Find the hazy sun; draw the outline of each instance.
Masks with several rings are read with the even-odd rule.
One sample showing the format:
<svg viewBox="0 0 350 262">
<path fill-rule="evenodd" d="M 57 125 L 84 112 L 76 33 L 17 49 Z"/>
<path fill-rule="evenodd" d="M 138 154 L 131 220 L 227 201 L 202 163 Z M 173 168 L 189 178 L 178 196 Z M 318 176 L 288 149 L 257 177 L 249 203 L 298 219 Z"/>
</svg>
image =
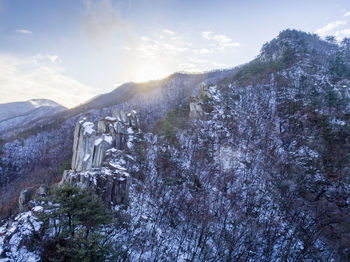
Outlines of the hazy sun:
<svg viewBox="0 0 350 262">
<path fill-rule="evenodd" d="M 163 64 L 161 60 L 156 60 L 158 61 L 154 61 L 147 63 L 143 62 L 139 63 L 134 67 L 132 72 L 131 73 L 131 80 L 134 82 L 143 82 L 151 80 L 155 80 L 163 78 L 167 76 L 171 73 L 171 69 L 164 62 Z"/>
</svg>

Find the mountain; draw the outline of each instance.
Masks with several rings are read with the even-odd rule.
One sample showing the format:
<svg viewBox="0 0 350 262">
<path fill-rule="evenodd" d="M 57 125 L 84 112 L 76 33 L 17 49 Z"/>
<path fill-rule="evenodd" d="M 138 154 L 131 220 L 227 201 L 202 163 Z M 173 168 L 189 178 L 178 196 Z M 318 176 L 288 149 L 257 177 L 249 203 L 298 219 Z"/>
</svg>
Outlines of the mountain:
<svg viewBox="0 0 350 262">
<path fill-rule="evenodd" d="M 0 139 L 3 139 L 12 135 L 20 132 L 28 127 L 28 125 L 33 125 L 38 121 L 43 118 L 48 118 L 58 113 L 62 112 L 67 109 L 53 101 L 45 99 L 33 99 L 28 101 L 22 102 L 17 102 L 2 104 L 0 104 Z"/>
<path fill-rule="evenodd" d="M 0 143 L 0 192 L 3 196 L 0 201 L 0 214 L 7 214 L 17 206 L 17 199 L 19 191 L 33 184 L 44 183 L 52 184 L 56 179 L 62 175 L 63 170 L 69 168 L 72 148 L 74 126 L 78 119 L 84 116 L 88 117 L 90 121 L 96 121 L 102 117 L 110 115 L 114 109 L 136 110 L 142 120 L 141 124 L 142 130 L 150 130 L 155 122 L 165 116 L 167 112 L 180 104 L 185 103 L 190 97 L 198 92 L 201 84 L 210 84 L 233 74 L 235 69 L 196 74 L 176 73 L 164 79 L 142 83 L 128 83 L 121 86 L 109 93 L 101 95 L 78 107 L 60 112 L 48 118 L 42 118 L 35 122 L 27 125 L 23 130 L 10 130 Z"/>
<path fill-rule="evenodd" d="M 175 74 L 166 79 L 145 84 L 126 84 L 123 90 L 124 100 L 115 93 L 92 100 L 85 105 L 64 114 L 59 122 L 51 123 L 35 135 L 31 134 L 17 142 L 13 141 L 3 145 L 2 158 L 18 162 L 18 168 L 25 166 L 23 159 L 34 161 L 54 154 L 56 162 L 47 158 L 45 174 L 65 154 L 70 162 L 73 139 L 68 139 L 78 119 L 84 115 L 87 119 L 78 122 L 77 132 L 92 138 L 94 123 L 103 117 L 98 126 L 101 137 L 86 141 L 93 146 L 98 146 L 117 130 L 121 121 L 129 125 L 123 148 L 116 144 L 107 150 L 108 158 L 98 167 L 66 171 L 63 181 L 72 181 L 78 185 L 94 189 L 112 204 L 116 222 L 109 228 L 107 242 L 116 248 L 120 260 L 135 261 L 349 261 L 350 231 L 350 157 L 350 41 L 346 40 L 339 44 L 322 40 L 316 35 L 294 30 L 286 30 L 264 45 L 260 53 L 253 61 L 232 70 L 195 75 Z M 0 255 L 13 259 L 39 260 L 50 232 L 44 233 L 46 226 L 38 224 L 36 212 L 43 209 L 37 202 L 34 208 L 5 221 L 0 230 Z M 99 180 L 114 177 L 113 168 L 131 175 L 127 192 L 129 201 L 127 207 L 110 202 L 108 191 L 118 192 L 118 186 L 99 187 Z M 129 121 L 114 109 L 127 111 L 134 109 L 138 110 L 141 129 L 134 132 Z M 77 153 L 75 148 L 74 164 L 78 154 L 88 162 L 90 155 Z M 106 122 L 117 122 L 106 134 Z M 35 148 L 44 148 L 44 144 L 50 146 L 36 156 Z M 33 177 L 33 173 L 21 173 L 22 178 Z M 43 166 L 43 161 L 37 161 L 37 171 Z M 29 244 L 36 240 L 37 248 Z"/>
</svg>

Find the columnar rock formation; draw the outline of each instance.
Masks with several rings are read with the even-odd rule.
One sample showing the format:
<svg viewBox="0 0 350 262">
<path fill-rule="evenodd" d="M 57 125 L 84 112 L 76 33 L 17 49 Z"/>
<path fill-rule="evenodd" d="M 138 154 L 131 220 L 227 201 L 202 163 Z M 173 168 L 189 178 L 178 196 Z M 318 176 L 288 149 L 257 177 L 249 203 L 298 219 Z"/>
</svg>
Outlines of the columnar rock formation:
<svg viewBox="0 0 350 262">
<path fill-rule="evenodd" d="M 189 117 L 192 118 L 201 118 L 204 114 L 203 105 L 203 101 L 207 101 L 206 100 L 211 98 L 211 96 L 209 92 L 208 87 L 204 85 L 201 85 L 200 87 L 200 91 L 197 97 L 189 104 L 190 106 L 190 110 Z"/>
<path fill-rule="evenodd" d="M 139 128 L 139 122 L 135 110 L 127 114 L 122 111 L 113 111 L 113 117 L 107 117 L 99 120 L 98 122 L 97 133 L 94 127 L 94 123 L 87 121 L 85 117 L 77 123 L 75 129 L 73 146 L 72 169 L 76 171 L 84 171 L 89 170 L 92 168 L 96 168 L 101 167 L 106 150 L 113 147 L 120 150 L 124 149 L 128 143 L 128 139 L 134 135 L 135 131 L 137 132 Z"/>
<path fill-rule="evenodd" d="M 76 125 L 74 135 L 72 165 L 72 170 L 65 170 L 61 183 L 68 182 L 76 186 L 92 189 L 105 203 L 107 207 L 112 207 L 118 204 L 128 204 L 129 182 L 130 175 L 126 172 L 126 168 L 122 166 L 125 162 L 123 157 L 126 155 L 125 151 L 133 149 L 133 142 L 140 132 L 139 127 L 139 122 L 135 110 L 128 113 L 121 111 L 114 111 L 112 117 L 106 117 L 99 120 L 97 126 L 97 132 L 93 123 L 84 118 L 79 121 Z"/>
</svg>

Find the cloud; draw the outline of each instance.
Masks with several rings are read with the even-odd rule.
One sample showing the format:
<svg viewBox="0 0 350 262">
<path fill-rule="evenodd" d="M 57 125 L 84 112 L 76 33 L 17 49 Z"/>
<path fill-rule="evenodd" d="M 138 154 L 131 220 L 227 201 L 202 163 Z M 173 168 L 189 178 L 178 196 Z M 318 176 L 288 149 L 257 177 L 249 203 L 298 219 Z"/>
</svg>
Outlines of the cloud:
<svg viewBox="0 0 350 262">
<path fill-rule="evenodd" d="M 345 12 L 343 16 L 346 17 L 350 16 L 350 12 L 346 12 L 346 14 Z"/>
<path fill-rule="evenodd" d="M 164 57 L 173 57 L 179 53 L 183 52 L 188 51 L 192 43 L 184 40 L 178 36 L 174 37 L 175 33 L 171 31 L 171 33 L 164 31 L 167 29 L 163 30 L 164 34 L 154 33 L 152 37 L 142 37 L 143 42 L 139 43 L 135 48 L 138 56 L 142 58 L 159 57 L 159 56 Z"/>
<path fill-rule="evenodd" d="M 344 38 L 346 37 L 350 37 L 350 28 L 345 28 L 347 29 L 338 30 L 333 34 L 335 35 L 337 40 L 340 41 Z"/>
<path fill-rule="evenodd" d="M 175 32 L 172 31 L 167 29 L 164 29 L 163 32 L 169 35 L 175 35 Z"/>
<path fill-rule="evenodd" d="M 321 36 L 325 36 L 333 31 L 337 28 L 341 26 L 346 24 L 347 23 L 346 21 L 342 21 L 338 20 L 339 21 L 334 21 L 329 23 L 325 26 L 316 30 L 315 33 Z"/>
<path fill-rule="evenodd" d="M 48 54 L 44 55 L 42 54 L 38 54 L 34 56 L 32 60 L 35 64 L 44 63 L 48 61 L 49 61 L 53 64 L 62 64 L 63 62 L 61 58 L 57 55 L 52 55 Z"/>
<path fill-rule="evenodd" d="M 215 34 L 214 36 L 212 31 L 203 31 L 202 33 L 202 37 L 208 40 L 216 42 L 214 45 L 212 42 L 211 46 L 216 46 L 217 51 L 218 50 L 222 50 L 229 47 L 239 47 L 240 45 L 240 43 L 239 42 L 235 42 L 229 37 L 225 35 L 221 34 Z M 203 49 L 204 53 L 201 54 L 204 54 L 205 52 Z"/>
<path fill-rule="evenodd" d="M 63 62 L 57 55 L 47 55 L 39 54 L 34 56 L 21 58 L 3 54 L 0 54 L 0 84 L 2 87 L 0 90 L 0 103 L 4 103 L 16 101 L 22 101 L 37 98 L 44 98 L 53 100 L 67 107 L 73 107 L 91 98 L 96 95 L 93 89 L 64 74 L 64 68 L 60 65 L 58 61 Z"/>
<path fill-rule="evenodd" d="M 150 38 L 149 38 L 145 36 L 139 38 L 143 41 L 150 41 Z"/>
<path fill-rule="evenodd" d="M 202 33 L 202 37 L 208 40 L 210 40 L 211 39 L 212 31 L 203 31 Z"/>
<path fill-rule="evenodd" d="M 185 62 L 183 63 L 178 64 L 177 71 L 196 72 L 202 71 L 194 64 L 189 62 Z"/>
<path fill-rule="evenodd" d="M 118 9 L 113 6 L 111 0 L 100 0 L 102 1 L 84 0 L 85 10 L 81 20 L 82 29 L 86 33 L 87 37 L 91 40 L 95 47 L 101 51 L 105 51 L 108 53 L 116 47 L 116 42 L 122 38 L 133 38 L 131 30 L 129 23 L 122 18 Z"/>
<path fill-rule="evenodd" d="M 47 55 L 48 59 L 53 63 L 56 63 L 60 64 L 64 62 L 60 59 L 60 57 L 56 55 Z"/>
<path fill-rule="evenodd" d="M 193 63 L 200 64 L 207 64 L 208 62 L 208 60 L 199 58 L 191 57 L 189 57 L 189 61 Z"/>
<path fill-rule="evenodd" d="M 17 29 L 16 32 L 22 34 L 32 34 L 32 31 L 25 29 Z"/>
<path fill-rule="evenodd" d="M 205 48 L 201 48 L 197 50 L 193 50 L 196 52 L 194 53 L 205 54 L 203 55 L 208 54 L 215 52 L 213 51 L 215 50 Z"/>
<path fill-rule="evenodd" d="M 222 63 L 213 62 L 213 64 L 214 68 L 218 68 L 222 69 L 223 68 L 228 68 L 229 66 L 229 65 Z"/>
<path fill-rule="evenodd" d="M 213 40 L 217 41 L 219 44 L 218 50 L 219 49 L 223 49 L 227 47 L 239 47 L 240 45 L 241 44 L 237 42 L 233 42 L 233 40 L 225 35 L 215 35 L 213 38 Z"/>
</svg>

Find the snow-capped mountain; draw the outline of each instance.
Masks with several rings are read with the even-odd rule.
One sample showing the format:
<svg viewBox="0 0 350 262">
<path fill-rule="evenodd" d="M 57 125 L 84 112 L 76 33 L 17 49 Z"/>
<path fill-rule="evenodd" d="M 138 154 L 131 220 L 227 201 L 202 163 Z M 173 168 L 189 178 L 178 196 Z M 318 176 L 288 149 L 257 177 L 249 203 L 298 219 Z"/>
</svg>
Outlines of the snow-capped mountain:
<svg viewBox="0 0 350 262">
<path fill-rule="evenodd" d="M 33 99 L 28 101 L 20 102 L 15 102 L 3 104 L 0 104 L 0 139 L 3 139 L 7 137 L 12 136 L 28 128 L 28 125 L 34 125 L 38 120 L 46 117 L 50 117 L 59 112 L 62 112 L 67 109 L 53 101 L 45 99 Z"/>
</svg>

